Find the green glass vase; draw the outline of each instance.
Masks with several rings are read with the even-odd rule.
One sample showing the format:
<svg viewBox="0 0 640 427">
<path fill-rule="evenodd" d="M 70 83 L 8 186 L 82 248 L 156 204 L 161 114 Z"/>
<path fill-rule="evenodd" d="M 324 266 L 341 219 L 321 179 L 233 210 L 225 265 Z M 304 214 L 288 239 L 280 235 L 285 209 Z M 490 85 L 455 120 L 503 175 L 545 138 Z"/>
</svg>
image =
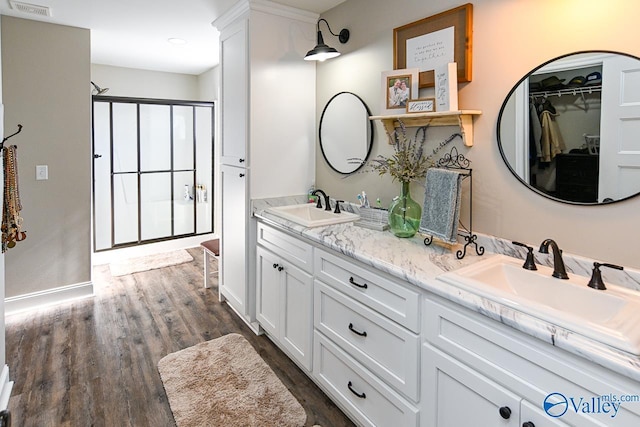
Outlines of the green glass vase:
<svg viewBox="0 0 640 427">
<path fill-rule="evenodd" d="M 389 208 L 389 215 L 388 219 L 390 230 L 395 236 L 403 238 L 413 237 L 418 230 L 420 224 L 422 212 L 422 207 L 410 197 L 410 182 L 402 182 L 402 191 L 400 196 L 394 199 Z"/>
</svg>

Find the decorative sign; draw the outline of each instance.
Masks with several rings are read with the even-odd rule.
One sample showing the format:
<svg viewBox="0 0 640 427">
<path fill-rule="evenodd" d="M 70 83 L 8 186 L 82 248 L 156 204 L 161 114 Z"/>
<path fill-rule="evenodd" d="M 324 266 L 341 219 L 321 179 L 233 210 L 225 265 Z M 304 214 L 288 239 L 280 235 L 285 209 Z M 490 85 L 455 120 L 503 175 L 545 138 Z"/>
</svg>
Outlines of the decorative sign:
<svg viewBox="0 0 640 427">
<path fill-rule="evenodd" d="M 421 99 L 417 99 L 408 101 L 406 112 L 409 113 L 419 113 L 434 112 L 436 111 L 435 98 L 423 98 Z"/>
<path fill-rule="evenodd" d="M 413 38 L 407 39 L 406 44 L 406 59 L 408 68 L 418 68 L 421 72 L 426 71 L 433 70 L 454 61 L 454 26 Z"/>
<path fill-rule="evenodd" d="M 434 70 L 435 76 L 436 107 L 438 111 L 454 111 L 458 110 L 457 75 L 457 67 L 456 63 L 449 63 Z"/>
</svg>

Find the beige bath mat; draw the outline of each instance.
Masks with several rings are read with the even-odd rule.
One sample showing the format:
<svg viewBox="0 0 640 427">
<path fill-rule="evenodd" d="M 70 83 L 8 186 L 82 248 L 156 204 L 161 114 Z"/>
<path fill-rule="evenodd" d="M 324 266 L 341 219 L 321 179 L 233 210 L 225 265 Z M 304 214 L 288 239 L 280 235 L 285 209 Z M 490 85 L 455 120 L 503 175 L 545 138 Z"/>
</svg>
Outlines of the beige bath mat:
<svg viewBox="0 0 640 427">
<path fill-rule="evenodd" d="M 185 250 L 176 250 L 178 251 L 165 252 L 147 256 L 127 259 L 110 263 L 109 265 L 112 276 L 121 276 L 129 274 L 167 267 L 193 261 L 193 257 Z"/>
<path fill-rule="evenodd" d="M 159 361 L 158 367 L 175 420 L 178 427 L 212 426 L 241 427 L 259 426 L 300 427 L 306 423 L 306 414 L 303 408 L 244 337 L 238 334 L 230 334 L 168 355 Z"/>
</svg>

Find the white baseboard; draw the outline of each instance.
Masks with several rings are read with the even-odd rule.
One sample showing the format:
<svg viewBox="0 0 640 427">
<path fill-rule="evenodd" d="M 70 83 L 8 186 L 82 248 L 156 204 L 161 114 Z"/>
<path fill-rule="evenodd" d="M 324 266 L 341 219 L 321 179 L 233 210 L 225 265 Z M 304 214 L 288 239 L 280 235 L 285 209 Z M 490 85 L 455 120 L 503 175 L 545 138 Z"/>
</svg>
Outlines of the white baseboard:
<svg viewBox="0 0 640 427">
<path fill-rule="evenodd" d="M 230 303 L 227 298 L 226 301 L 221 303 L 226 303 L 251 330 L 257 335 L 262 335 L 264 332 L 262 328 L 257 321 L 251 321 L 248 317 L 243 315 Z"/>
<path fill-rule="evenodd" d="M 9 367 L 5 364 L 2 369 L 0 376 L 0 411 L 8 409 L 9 400 L 11 393 L 14 382 L 9 380 Z"/>
<path fill-rule="evenodd" d="M 37 292 L 11 297 L 5 299 L 5 315 L 10 315 L 40 307 L 57 304 L 75 299 L 93 296 L 93 286 L 92 282 L 87 282 L 60 287 L 43 291 Z"/>
</svg>

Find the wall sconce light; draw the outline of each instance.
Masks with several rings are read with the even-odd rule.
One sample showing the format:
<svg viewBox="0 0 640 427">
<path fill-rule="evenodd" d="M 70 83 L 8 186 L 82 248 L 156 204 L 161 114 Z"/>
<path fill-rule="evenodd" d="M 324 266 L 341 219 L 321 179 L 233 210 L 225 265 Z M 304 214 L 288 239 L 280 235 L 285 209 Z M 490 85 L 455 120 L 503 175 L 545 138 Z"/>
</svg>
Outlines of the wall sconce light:
<svg viewBox="0 0 640 427">
<path fill-rule="evenodd" d="M 91 83 L 95 89 L 95 95 L 100 95 L 105 93 L 110 89 L 108 88 L 102 88 L 97 85 L 93 82 L 91 80 Z"/>
<path fill-rule="evenodd" d="M 313 61 L 322 61 L 339 56 L 341 54 L 336 49 L 328 46 L 324 42 L 323 37 L 319 27 L 321 21 L 324 21 L 332 35 L 338 37 L 339 41 L 343 44 L 347 43 L 351 34 L 348 29 L 342 29 L 339 34 L 334 34 L 326 20 L 322 18 L 317 21 L 317 44 L 314 49 L 310 50 L 305 56 L 304 60 Z"/>
</svg>

